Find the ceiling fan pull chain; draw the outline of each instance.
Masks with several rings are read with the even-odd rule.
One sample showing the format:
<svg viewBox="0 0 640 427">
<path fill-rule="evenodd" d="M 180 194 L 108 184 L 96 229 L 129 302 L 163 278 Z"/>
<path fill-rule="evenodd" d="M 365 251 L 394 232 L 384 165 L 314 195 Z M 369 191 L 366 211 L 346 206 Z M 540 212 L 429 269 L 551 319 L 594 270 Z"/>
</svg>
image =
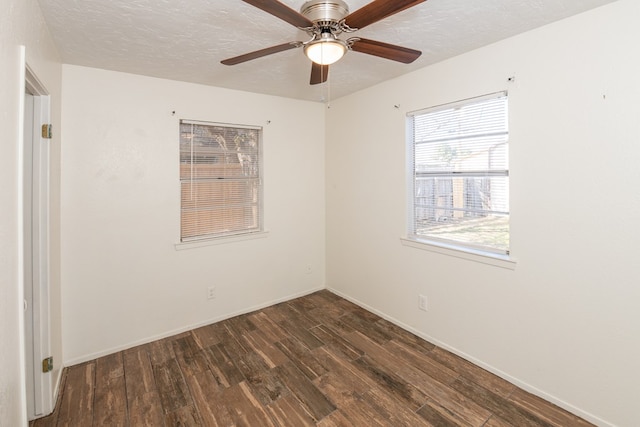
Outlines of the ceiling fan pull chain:
<svg viewBox="0 0 640 427">
<path fill-rule="evenodd" d="M 327 108 L 328 110 L 331 106 L 331 80 L 327 78 L 326 84 L 327 90 Z"/>
</svg>

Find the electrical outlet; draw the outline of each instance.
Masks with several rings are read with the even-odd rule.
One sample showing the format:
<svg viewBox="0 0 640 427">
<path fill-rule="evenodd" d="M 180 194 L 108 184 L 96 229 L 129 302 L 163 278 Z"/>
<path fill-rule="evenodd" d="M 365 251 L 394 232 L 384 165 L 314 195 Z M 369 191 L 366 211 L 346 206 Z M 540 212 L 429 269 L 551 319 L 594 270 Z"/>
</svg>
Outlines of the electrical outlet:
<svg viewBox="0 0 640 427">
<path fill-rule="evenodd" d="M 215 299 L 216 297 L 216 288 L 215 286 L 211 286 L 207 288 L 207 299 Z"/>
<path fill-rule="evenodd" d="M 419 309 L 426 311 L 428 310 L 428 302 L 427 297 L 423 295 L 419 295 Z"/>
</svg>

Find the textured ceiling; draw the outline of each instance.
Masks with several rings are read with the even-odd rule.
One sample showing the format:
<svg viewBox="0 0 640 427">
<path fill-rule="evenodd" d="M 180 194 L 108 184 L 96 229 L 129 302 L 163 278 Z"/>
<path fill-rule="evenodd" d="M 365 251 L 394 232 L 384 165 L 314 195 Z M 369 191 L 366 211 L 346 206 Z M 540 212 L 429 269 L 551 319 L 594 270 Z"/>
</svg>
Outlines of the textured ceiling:
<svg viewBox="0 0 640 427">
<path fill-rule="evenodd" d="M 308 39 L 306 33 L 240 0 L 38 0 L 64 63 L 112 70 L 254 92 L 315 101 L 338 98 L 389 79 L 514 35 L 614 1 L 602 0 L 430 0 L 371 25 L 353 35 L 422 50 L 422 56 L 412 64 L 407 65 L 351 51 L 330 69 L 329 79 L 326 84 L 309 86 L 310 63 L 300 49 L 294 49 L 233 66 L 221 65 L 220 60 L 285 42 Z M 370 0 L 347 0 L 352 13 Z M 280 0 L 297 11 L 306 0 Z"/>
</svg>

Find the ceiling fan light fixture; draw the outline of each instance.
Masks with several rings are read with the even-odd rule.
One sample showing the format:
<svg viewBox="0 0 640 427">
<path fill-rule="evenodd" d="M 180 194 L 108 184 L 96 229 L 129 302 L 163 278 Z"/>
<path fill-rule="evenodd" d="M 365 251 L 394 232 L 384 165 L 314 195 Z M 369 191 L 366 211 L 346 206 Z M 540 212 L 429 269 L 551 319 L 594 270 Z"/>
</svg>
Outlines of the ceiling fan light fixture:
<svg viewBox="0 0 640 427">
<path fill-rule="evenodd" d="M 311 41 L 304 46 L 304 54 L 312 61 L 321 65 L 329 65 L 334 63 L 341 59 L 348 50 L 347 45 L 344 41 L 337 39 L 332 33 L 322 33 L 319 39 Z"/>
</svg>

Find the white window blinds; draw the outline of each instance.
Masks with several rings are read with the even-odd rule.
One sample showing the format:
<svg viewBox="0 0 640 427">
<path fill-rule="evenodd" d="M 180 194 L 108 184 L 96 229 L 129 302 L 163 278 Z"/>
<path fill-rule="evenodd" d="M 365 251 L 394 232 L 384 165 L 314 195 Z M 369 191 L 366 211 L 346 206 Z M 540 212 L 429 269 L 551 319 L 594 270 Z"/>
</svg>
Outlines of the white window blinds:
<svg viewBox="0 0 640 427">
<path fill-rule="evenodd" d="M 262 231 L 261 132 L 260 128 L 188 121 L 182 120 L 180 124 L 180 172 L 181 194 L 181 241 L 186 241 Z"/>
<path fill-rule="evenodd" d="M 457 244 L 483 250 L 505 253 L 509 252 L 509 173 L 508 150 L 508 106 L 506 93 L 499 93 L 417 112 L 409 115 L 413 131 L 411 144 L 413 196 L 411 202 L 410 236 L 419 239 L 427 239 Z"/>
</svg>

